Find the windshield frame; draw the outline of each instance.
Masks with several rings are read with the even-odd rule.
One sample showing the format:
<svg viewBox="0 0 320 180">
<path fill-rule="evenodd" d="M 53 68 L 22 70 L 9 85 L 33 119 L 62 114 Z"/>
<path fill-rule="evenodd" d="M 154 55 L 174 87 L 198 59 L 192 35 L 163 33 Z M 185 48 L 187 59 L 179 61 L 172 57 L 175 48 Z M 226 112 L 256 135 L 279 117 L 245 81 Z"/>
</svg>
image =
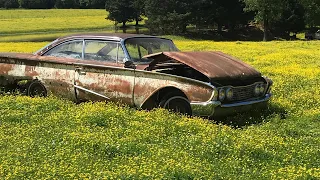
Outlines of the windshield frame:
<svg viewBox="0 0 320 180">
<path fill-rule="evenodd" d="M 138 55 L 141 57 L 139 60 L 137 58 L 133 58 L 130 53 L 127 47 L 127 41 L 138 40 L 142 40 L 143 43 L 143 39 L 153 40 L 168 43 L 170 47 L 169 46 L 170 50 L 172 47 L 172 50 L 166 51 L 162 51 L 160 52 L 168 52 L 179 51 L 179 50 L 176 46 L 171 39 L 149 36 L 151 37 L 136 37 L 128 38 L 123 41 L 123 45 L 127 55 L 129 57 L 130 61 L 134 62 L 134 64 L 149 64 L 154 60 L 152 59 L 149 60 L 145 59 L 143 61 L 143 56 L 140 56 L 141 54 Z M 150 53 L 150 54 L 159 53 L 160 51 L 157 51 L 159 52 L 154 52 Z M 149 52 L 148 54 L 149 56 Z"/>
</svg>

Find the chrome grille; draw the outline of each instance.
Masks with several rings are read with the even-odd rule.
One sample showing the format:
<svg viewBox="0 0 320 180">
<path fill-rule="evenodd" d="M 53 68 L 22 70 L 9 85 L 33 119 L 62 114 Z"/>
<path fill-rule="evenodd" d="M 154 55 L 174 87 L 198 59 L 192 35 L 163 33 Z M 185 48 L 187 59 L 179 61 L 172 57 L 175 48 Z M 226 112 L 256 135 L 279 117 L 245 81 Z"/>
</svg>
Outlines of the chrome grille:
<svg viewBox="0 0 320 180">
<path fill-rule="evenodd" d="M 231 100 L 228 101 L 240 101 L 245 100 L 256 97 L 254 95 L 254 89 L 256 84 L 252 84 L 252 85 L 237 87 L 233 87 L 233 96 Z"/>
</svg>

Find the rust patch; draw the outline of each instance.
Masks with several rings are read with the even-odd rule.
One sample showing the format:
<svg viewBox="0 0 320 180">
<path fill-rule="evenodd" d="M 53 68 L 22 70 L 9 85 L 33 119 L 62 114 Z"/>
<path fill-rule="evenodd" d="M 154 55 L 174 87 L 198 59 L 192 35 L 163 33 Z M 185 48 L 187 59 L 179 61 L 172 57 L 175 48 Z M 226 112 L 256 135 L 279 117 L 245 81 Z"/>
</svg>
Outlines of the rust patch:
<svg viewBox="0 0 320 180">
<path fill-rule="evenodd" d="M 28 76 L 35 77 L 33 76 L 38 76 L 39 74 L 39 73 L 35 71 L 35 67 L 34 66 L 30 66 L 26 65 L 25 70 L 25 75 Z"/>
<path fill-rule="evenodd" d="M 159 63 L 164 62 L 170 59 L 173 59 L 177 61 L 187 65 L 200 72 L 210 78 L 223 77 L 233 78 L 240 77 L 247 77 L 249 76 L 254 77 L 261 76 L 261 74 L 249 65 L 233 57 L 227 55 L 221 52 L 209 51 L 211 52 L 165 52 L 157 53 L 145 56 L 147 58 L 151 58 L 156 59 L 150 63 L 149 69 L 152 70 Z"/>
<path fill-rule="evenodd" d="M 6 75 L 10 72 L 9 71 L 13 70 L 15 65 L 13 64 L 8 64 L 0 63 L 0 74 L 5 75 Z"/>
</svg>

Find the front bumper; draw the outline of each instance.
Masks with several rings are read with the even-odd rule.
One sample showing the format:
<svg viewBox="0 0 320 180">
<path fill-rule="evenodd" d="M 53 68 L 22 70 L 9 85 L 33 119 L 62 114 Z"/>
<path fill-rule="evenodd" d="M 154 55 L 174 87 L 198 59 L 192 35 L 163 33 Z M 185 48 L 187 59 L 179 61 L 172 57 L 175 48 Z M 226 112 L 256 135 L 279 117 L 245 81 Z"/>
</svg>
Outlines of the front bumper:
<svg viewBox="0 0 320 180">
<path fill-rule="evenodd" d="M 270 93 L 269 93 L 264 96 L 264 97 L 260 99 L 242 102 L 233 103 L 229 104 L 223 104 L 222 105 L 220 101 L 218 101 L 200 102 L 190 103 L 192 110 L 192 114 L 195 116 L 205 116 L 210 117 L 214 115 L 223 115 L 232 114 L 236 112 L 246 111 L 254 106 L 263 105 L 271 98 L 272 94 Z"/>
</svg>

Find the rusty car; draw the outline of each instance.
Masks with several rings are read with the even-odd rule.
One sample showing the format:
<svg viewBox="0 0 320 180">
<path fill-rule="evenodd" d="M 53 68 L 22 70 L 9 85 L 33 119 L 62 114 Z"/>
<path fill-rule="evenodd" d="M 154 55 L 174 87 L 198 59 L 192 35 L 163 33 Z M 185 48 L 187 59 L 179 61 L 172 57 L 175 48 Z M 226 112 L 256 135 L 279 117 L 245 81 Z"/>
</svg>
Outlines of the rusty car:
<svg viewBox="0 0 320 180">
<path fill-rule="evenodd" d="M 90 34 L 76 34 L 59 38 L 32 54 L 20 53 L 0 53 L 0 82 L 1 92 L 14 92 L 18 91 L 29 96 L 46 96 L 50 94 L 60 97 L 70 99 L 76 102 L 89 101 L 114 101 L 123 103 L 136 108 L 149 109 L 160 107 L 185 114 L 210 117 L 214 115 L 227 114 L 245 110 L 254 106 L 265 105 L 272 96 L 271 92 L 272 80 L 263 76 L 251 66 L 237 59 L 219 51 L 195 52 L 180 52 L 171 39 L 146 35 L 107 33 L 92 33 Z"/>
</svg>

